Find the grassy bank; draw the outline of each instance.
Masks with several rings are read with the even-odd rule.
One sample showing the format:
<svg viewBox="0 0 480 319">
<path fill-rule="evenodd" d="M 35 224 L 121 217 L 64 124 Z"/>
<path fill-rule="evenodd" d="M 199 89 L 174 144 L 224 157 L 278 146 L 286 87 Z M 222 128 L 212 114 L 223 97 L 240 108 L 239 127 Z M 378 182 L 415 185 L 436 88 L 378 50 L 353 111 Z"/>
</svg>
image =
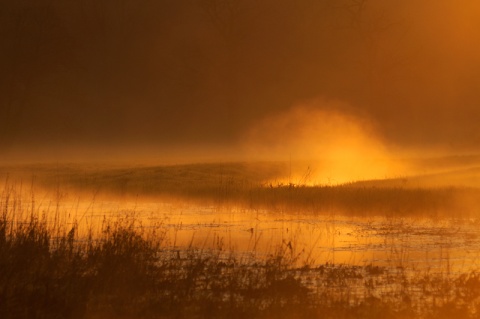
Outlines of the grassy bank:
<svg viewBox="0 0 480 319">
<path fill-rule="evenodd" d="M 277 183 L 276 178 L 284 178 L 288 171 L 288 167 L 281 163 L 211 163 L 209 164 L 193 164 L 146 167 L 122 167 L 112 168 L 104 166 L 70 165 L 45 165 L 18 167 L 4 167 L 0 172 L 7 179 L 28 185 L 32 184 L 40 189 L 55 190 L 77 194 L 82 193 L 104 195 L 112 198 L 144 198 L 148 200 L 170 200 L 188 201 L 210 205 L 229 205 L 242 206 L 248 209 L 264 209 L 272 211 L 292 212 L 327 213 L 335 212 L 347 214 L 362 215 L 370 214 L 407 216 L 422 215 L 442 215 L 451 216 L 452 212 L 457 216 L 477 216 L 480 210 L 480 188 L 460 186 L 425 187 L 419 182 L 420 177 L 412 178 L 411 181 L 398 179 L 360 182 L 340 185 L 325 185 L 309 186 L 299 183 Z"/>
</svg>

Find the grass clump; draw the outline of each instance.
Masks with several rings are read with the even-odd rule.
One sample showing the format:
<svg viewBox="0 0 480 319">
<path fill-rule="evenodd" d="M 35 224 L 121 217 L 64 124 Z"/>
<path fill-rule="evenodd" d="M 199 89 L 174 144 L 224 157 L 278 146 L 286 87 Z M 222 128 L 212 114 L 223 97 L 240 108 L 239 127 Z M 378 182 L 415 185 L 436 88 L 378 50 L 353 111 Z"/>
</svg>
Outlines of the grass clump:
<svg viewBox="0 0 480 319">
<path fill-rule="evenodd" d="M 280 314 L 279 309 L 288 309 L 304 302 L 309 292 L 296 278 L 282 273 L 281 258 L 269 259 L 262 264 L 226 256 L 220 251 L 202 251 L 191 248 L 180 251 L 168 249 L 157 239 L 147 239 L 145 231 L 141 229 L 136 221 L 127 219 L 112 223 L 106 222 L 100 235 L 84 239 L 78 238 L 74 227 L 60 237 L 53 237 L 47 224 L 32 215 L 24 222 L 12 229 L 12 223 L 6 219 L 1 220 L 0 257 L 0 318 L 9 318 L 192 318 L 257 317 L 261 314 Z"/>
<path fill-rule="evenodd" d="M 67 234 L 60 238 L 53 238 L 45 223 L 32 215 L 29 220 L 13 228 L 8 220 L 3 218 L 0 223 L 0 318 L 81 318 L 85 312 L 86 302 L 93 277 L 88 275 L 88 265 L 85 261 L 85 251 L 74 243 L 74 228 Z"/>
</svg>

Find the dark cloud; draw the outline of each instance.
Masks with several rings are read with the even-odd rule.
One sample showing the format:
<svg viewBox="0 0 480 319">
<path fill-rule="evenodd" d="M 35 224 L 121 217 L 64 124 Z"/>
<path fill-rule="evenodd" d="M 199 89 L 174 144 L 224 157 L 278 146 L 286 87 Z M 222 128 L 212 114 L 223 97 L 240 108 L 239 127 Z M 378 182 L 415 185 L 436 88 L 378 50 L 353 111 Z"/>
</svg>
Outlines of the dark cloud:
<svg viewBox="0 0 480 319">
<path fill-rule="evenodd" d="M 176 148 L 203 145 L 234 145 L 253 127 L 306 101 L 319 98 L 343 101 L 340 112 L 368 119 L 374 122 L 383 141 L 401 147 L 449 147 L 455 149 L 475 149 L 480 139 L 480 5 L 474 0 L 441 1 L 319 0 L 284 1 L 280 0 L 161 0 L 81 0 L 77 1 L 51 0 L 1 0 L 0 27 L 0 139 L 3 150 L 37 148 L 114 147 Z"/>
</svg>

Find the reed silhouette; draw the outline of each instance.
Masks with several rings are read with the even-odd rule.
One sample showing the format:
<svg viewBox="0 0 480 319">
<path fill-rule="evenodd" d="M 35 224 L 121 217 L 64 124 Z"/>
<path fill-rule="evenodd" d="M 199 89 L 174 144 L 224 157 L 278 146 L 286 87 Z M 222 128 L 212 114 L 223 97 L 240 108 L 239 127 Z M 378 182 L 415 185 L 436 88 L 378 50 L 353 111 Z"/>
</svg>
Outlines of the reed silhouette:
<svg viewBox="0 0 480 319">
<path fill-rule="evenodd" d="M 299 254 L 292 245 L 280 245 L 268 255 L 242 254 L 225 248 L 220 239 L 216 248 L 208 249 L 195 246 L 173 248 L 164 236 L 169 226 L 160 224 L 155 227 L 145 227 L 134 215 L 105 219 L 98 231 L 92 229 L 80 236 L 78 223 L 62 223 L 62 218 L 48 219 L 49 213 L 30 204 L 26 206 L 11 190 L 5 189 L 0 200 L 0 318 L 275 318 L 477 318 L 480 300 L 480 275 L 475 271 L 458 274 L 450 273 L 447 268 L 438 273 L 414 273 L 401 266 L 392 268 L 370 265 L 358 266 L 326 263 L 298 265 Z"/>
</svg>

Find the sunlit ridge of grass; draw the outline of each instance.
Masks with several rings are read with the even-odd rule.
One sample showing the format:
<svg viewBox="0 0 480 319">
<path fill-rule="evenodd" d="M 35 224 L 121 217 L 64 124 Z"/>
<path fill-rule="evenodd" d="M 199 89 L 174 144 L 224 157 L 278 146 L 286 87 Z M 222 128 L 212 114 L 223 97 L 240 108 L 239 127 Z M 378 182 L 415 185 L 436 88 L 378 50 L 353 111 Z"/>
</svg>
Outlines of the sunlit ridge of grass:
<svg viewBox="0 0 480 319">
<path fill-rule="evenodd" d="M 53 189 L 61 188 L 76 193 L 96 193 L 117 198 L 137 198 L 141 199 L 190 201 L 216 205 L 231 205 L 242 206 L 247 208 L 318 213 L 333 212 L 360 215 L 370 214 L 421 215 L 447 215 L 453 212 L 457 215 L 478 215 L 480 208 L 480 188 L 454 185 L 448 186 L 428 187 L 417 183 L 418 178 L 401 178 L 373 181 L 362 181 L 336 185 L 308 185 L 305 179 L 286 183 L 276 182 L 276 177 L 288 175 L 288 166 L 284 163 L 209 163 L 143 167 L 123 167 L 118 168 L 79 166 L 33 166 L 28 169 L 24 168 L 23 178 L 27 183 L 32 182 L 40 188 Z"/>
</svg>

